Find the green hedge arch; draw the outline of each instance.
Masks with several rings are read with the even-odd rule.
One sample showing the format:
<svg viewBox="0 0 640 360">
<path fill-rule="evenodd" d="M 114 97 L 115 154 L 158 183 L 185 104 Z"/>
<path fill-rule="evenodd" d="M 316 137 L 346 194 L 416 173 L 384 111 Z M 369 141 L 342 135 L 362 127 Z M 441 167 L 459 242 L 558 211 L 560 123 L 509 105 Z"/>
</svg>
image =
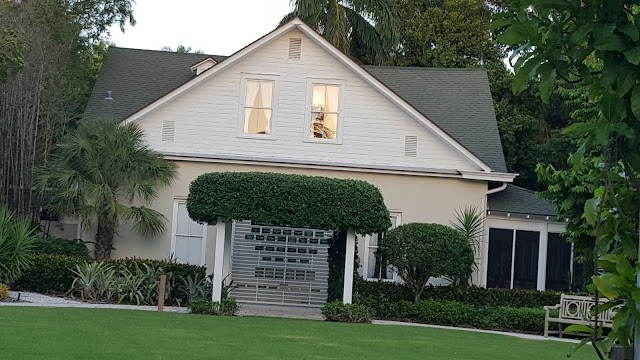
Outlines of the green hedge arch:
<svg viewBox="0 0 640 360">
<path fill-rule="evenodd" d="M 192 219 L 209 224 L 215 224 L 219 218 L 230 220 L 251 220 L 261 223 L 285 226 L 325 229 L 353 229 L 360 234 L 368 234 L 385 231 L 391 226 L 388 210 L 385 205 L 379 189 L 366 181 L 301 175 L 260 172 L 215 172 L 201 175 L 191 183 L 187 205 L 187 209 Z"/>
</svg>

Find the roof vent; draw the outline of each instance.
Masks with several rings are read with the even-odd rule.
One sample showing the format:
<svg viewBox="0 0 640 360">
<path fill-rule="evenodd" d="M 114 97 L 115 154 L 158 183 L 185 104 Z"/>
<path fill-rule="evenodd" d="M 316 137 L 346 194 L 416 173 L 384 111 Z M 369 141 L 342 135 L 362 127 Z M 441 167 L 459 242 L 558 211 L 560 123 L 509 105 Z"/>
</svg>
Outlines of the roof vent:
<svg viewBox="0 0 640 360">
<path fill-rule="evenodd" d="M 413 135 L 409 136 L 405 136 L 404 143 L 404 156 L 409 157 L 416 157 L 417 155 L 418 140 L 417 136 Z"/>
<path fill-rule="evenodd" d="M 107 91 L 105 98 L 105 100 L 113 100 L 112 93 L 112 91 Z"/>
<path fill-rule="evenodd" d="M 161 141 L 164 142 L 175 142 L 175 128 L 176 122 L 172 120 L 166 120 L 162 122 Z"/>
<path fill-rule="evenodd" d="M 300 59 L 301 57 L 301 49 L 302 39 L 300 38 L 290 38 L 289 45 L 289 50 L 288 59 Z"/>
</svg>

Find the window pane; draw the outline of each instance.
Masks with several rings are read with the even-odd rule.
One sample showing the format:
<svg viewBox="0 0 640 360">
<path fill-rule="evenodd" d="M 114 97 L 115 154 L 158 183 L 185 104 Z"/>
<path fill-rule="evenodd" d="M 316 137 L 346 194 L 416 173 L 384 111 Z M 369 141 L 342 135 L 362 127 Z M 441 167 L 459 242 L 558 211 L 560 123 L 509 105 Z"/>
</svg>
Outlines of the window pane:
<svg viewBox="0 0 640 360">
<path fill-rule="evenodd" d="M 536 289 L 537 287 L 539 239 L 540 233 L 531 231 L 522 231 L 518 230 L 516 233 L 516 243 L 514 267 L 514 278 L 513 285 L 514 289 Z"/>
<path fill-rule="evenodd" d="M 488 259 L 487 282 L 487 287 L 492 288 L 510 288 L 511 284 L 512 247 L 513 243 L 513 230 L 503 229 L 497 229 L 491 228 L 489 234 L 489 252 Z"/>
<path fill-rule="evenodd" d="M 270 125 L 272 110 L 266 109 L 259 109 L 245 108 L 245 125 L 244 132 L 247 134 L 270 134 Z"/>
<path fill-rule="evenodd" d="M 314 112 L 318 112 L 325 111 L 325 102 L 326 86 L 322 85 L 314 85 L 313 87 L 312 106 L 312 111 Z"/>
<path fill-rule="evenodd" d="M 569 290 L 572 276 L 570 272 L 571 252 L 571 244 L 566 241 L 566 239 L 557 233 L 548 233 L 547 257 L 546 270 L 546 283 L 545 288 L 548 290 Z"/>
<path fill-rule="evenodd" d="M 312 127 L 310 135 L 311 138 L 318 138 L 335 139 L 336 137 L 338 116 L 337 114 L 321 113 L 312 113 Z"/>
<path fill-rule="evenodd" d="M 332 112 L 338 112 L 339 94 L 340 86 L 326 86 L 326 90 L 325 111 Z"/>
<path fill-rule="evenodd" d="M 246 87 L 247 87 L 246 92 L 245 107 L 270 108 L 272 107 L 273 83 L 272 81 L 267 81 L 247 80 Z"/>
</svg>

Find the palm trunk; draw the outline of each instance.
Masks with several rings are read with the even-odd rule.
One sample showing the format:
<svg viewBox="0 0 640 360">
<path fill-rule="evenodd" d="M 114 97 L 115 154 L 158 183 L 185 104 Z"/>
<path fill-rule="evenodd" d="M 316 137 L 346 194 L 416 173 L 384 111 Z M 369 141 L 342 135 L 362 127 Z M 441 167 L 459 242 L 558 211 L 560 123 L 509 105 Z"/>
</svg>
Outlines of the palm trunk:
<svg viewBox="0 0 640 360">
<path fill-rule="evenodd" d="M 95 258 L 98 260 L 105 260 L 110 259 L 111 253 L 113 246 L 113 242 L 115 231 L 115 226 L 113 222 L 108 219 L 104 218 L 100 218 L 98 221 L 98 226 L 95 239 Z"/>
</svg>

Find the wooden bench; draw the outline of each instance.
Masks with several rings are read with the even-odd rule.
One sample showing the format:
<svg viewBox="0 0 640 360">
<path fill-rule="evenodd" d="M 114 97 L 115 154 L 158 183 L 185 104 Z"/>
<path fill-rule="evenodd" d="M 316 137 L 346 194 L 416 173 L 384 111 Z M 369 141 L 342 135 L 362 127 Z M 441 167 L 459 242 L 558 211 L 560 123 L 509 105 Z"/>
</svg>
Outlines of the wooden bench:
<svg viewBox="0 0 640 360">
<path fill-rule="evenodd" d="M 593 312 L 595 305 L 595 298 L 586 296 L 578 296 L 561 294 L 560 304 L 552 306 L 544 306 L 545 314 L 545 324 L 544 335 L 546 338 L 550 334 L 558 334 L 561 338 L 563 334 L 562 324 L 578 324 L 589 325 L 593 324 Z M 610 309 L 598 315 L 598 324 L 605 328 L 612 328 L 615 309 Z M 549 327 L 550 323 L 558 323 L 559 331 L 549 331 Z M 550 317 L 550 310 L 558 310 L 560 315 L 556 318 Z M 599 305 L 606 303 L 608 299 L 599 299 Z"/>
</svg>

